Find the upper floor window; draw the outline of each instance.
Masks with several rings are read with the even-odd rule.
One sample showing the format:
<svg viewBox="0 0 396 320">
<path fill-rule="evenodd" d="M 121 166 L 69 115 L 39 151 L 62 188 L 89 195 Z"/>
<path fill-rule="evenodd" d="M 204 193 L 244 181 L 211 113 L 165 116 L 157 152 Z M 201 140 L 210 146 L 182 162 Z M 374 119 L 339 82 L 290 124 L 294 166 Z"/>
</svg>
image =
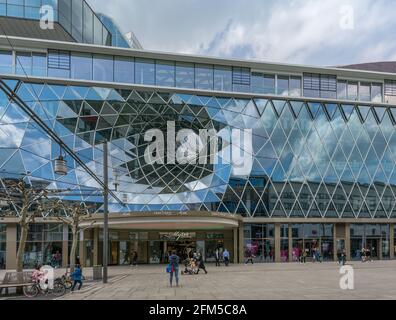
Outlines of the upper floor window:
<svg viewBox="0 0 396 320">
<path fill-rule="evenodd" d="M 232 77 L 233 89 L 234 91 L 245 92 L 249 92 L 250 90 L 251 80 L 250 76 L 251 76 L 249 68 L 237 67 L 233 67 L 233 73 Z"/>
<path fill-rule="evenodd" d="M 134 58 L 124 57 L 115 57 L 114 62 L 114 80 L 115 82 L 124 83 L 134 83 Z"/>
<path fill-rule="evenodd" d="M 183 88 L 194 88 L 195 84 L 194 73 L 194 65 L 191 63 L 186 63 L 176 62 L 176 87 Z"/>
<path fill-rule="evenodd" d="M 175 63 L 171 61 L 156 61 L 156 85 L 167 87 L 174 87 L 175 85 Z"/>
<path fill-rule="evenodd" d="M 232 69 L 231 67 L 221 66 L 215 66 L 214 69 L 214 90 L 221 91 L 227 91 L 231 92 L 232 90 Z"/>
<path fill-rule="evenodd" d="M 13 55 L 12 51 L 5 51 L 1 50 L 0 53 L 0 73 L 9 74 L 13 73 Z"/>
<path fill-rule="evenodd" d="M 136 58 L 135 61 L 135 82 L 138 84 L 155 85 L 155 69 L 154 60 L 150 59 L 141 59 Z"/>
<path fill-rule="evenodd" d="M 71 56 L 70 52 L 66 51 L 56 50 L 49 50 L 48 53 L 48 76 L 51 77 L 69 78 L 70 76 Z"/>
<path fill-rule="evenodd" d="M 213 90 L 213 66 L 209 65 L 200 64 L 196 64 L 195 67 L 195 88 L 205 90 Z"/>
<path fill-rule="evenodd" d="M 316 74 L 308 73 L 304 73 L 304 96 L 308 97 L 321 98 L 327 98 L 336 99 L 337 95 L 337 77 L 333 75 Z"/>
</svg>

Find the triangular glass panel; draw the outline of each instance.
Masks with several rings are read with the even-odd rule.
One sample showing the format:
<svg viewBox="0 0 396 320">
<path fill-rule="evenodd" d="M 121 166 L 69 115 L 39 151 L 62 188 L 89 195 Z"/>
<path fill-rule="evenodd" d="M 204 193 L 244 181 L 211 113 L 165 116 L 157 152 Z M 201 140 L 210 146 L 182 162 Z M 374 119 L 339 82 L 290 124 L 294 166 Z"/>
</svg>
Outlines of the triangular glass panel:
<svg viewBox="0 0 396 320">
<path fill-rule="evenodd" d="M 290 103 L 294 114 L 296 118 L 298 118 L 302 108 L 303 104 L 303 102 L 295 101 L 291 101 Z"/>
<path fill-rule="evenodd" d="M 370 111 L 370 107 L 368 106 L 358 106 L 358 109 L 361 117 L 363 121 L 364 122 L 365 122 Z"/>
<path fill-rule="evenodd" d="M 263 114 L 268 101 L 267 99 L 254 99 L 254 101 L 261 117 L 262 113 Z"/>
<path fill-rule="evenodd" d="M 352 105 L 342 105 L 342 109 L 344 114 L 344 116 L 347 121 L 349 121 L 350 118 L 354 110 L 354 106 Z"/>
<path fill-rule="evenodd" d="M 385 107 L 379 107 L 377 106 L 372 109 L 375 111 L 379 124 L 380 123 L 381 123 L 385 114 L 387 110 Z"/>
<path fill-rule="evenodd" d="M 284 100 L 272 100 L 273 105 L 277 113 L 278 117 L 280 117 L 281 116 L 283 111 L 286 104 Z"/>
<path fill-rule="evenodd" d="M 302 210 L 300 205 L 299 205 L 298 201 L 296 201 L 291 211 L 290 218 L 300 218 L 305 217 L 303 210 Z"/>
<path fill-rule="evenodd" d="M 329 119 L 332 120 L 336 111 L 337 111 L 338 107 L 338 105 L 334 104 L 326 104 L 326 109 Z"/>
</svg>

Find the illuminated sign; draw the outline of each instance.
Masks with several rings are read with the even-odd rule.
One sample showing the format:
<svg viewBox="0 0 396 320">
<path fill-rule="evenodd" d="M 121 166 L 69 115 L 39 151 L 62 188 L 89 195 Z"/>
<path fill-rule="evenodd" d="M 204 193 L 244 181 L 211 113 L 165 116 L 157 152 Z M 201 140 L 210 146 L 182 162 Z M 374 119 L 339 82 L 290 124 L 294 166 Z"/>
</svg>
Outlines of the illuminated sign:
<svg viewBox="0 0 396 320">
<path fill-rule="evenodd" d="M 178 232 L 178 231 L 176 232 L 164 233 L 160 233 L 159 235 L 161 240 L 178 241 L 184 239 L 192 239 L 196 237 L 196 233 Z"/>
</svg>

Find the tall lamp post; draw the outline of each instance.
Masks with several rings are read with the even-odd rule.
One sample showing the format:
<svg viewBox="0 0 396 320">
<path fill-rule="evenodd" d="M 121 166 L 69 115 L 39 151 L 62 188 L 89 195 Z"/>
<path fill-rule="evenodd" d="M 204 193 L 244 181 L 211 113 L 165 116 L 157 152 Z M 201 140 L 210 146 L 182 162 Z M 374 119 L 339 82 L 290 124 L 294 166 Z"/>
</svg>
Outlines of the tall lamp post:
<svg viewBox="0 0 396 320">
<path fill-rule="evenodd" d="M 103 145 L 103 153 L 104 157 L 103 164 L 104 188 L 103 192 L 104 202 L 104 218 L 103 239 L 103 283 L 107 283 L 108 279 L 108 241 L 109 239 L 108 232 L 108 190 L 108 144 L 107 139 Z"/>
</svg>

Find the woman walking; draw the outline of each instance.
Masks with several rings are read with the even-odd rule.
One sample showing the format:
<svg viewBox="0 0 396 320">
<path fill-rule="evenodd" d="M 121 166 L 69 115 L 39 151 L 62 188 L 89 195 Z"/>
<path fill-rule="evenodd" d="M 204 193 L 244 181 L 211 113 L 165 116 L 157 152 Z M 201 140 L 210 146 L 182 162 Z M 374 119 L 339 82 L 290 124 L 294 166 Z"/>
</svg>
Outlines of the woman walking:
<svg viewBox="0 0 396 320">
<path fill-rule="evenodd" d="M 170 269 L 170 285 L 172 288 L 173 282 L 173 276 L 175 276 L 176 282 L 176 287 L 179 287 L 179 263 L 180 259 L 177 255 L 175 250 L 174 250 L 169 258 L 169 266 L 168 266 Z"/>
<path fill-rule="evenodd" d="M 199 273 L 200 269 L 204 270 L 205 274 L 207 274 L 208 273 L 205 266 L 203 258 L 201 254 L 202 253 L 198 253 L 197 258 L 197 263 L 198 267 L 197 274 Z"/>
</svg>

